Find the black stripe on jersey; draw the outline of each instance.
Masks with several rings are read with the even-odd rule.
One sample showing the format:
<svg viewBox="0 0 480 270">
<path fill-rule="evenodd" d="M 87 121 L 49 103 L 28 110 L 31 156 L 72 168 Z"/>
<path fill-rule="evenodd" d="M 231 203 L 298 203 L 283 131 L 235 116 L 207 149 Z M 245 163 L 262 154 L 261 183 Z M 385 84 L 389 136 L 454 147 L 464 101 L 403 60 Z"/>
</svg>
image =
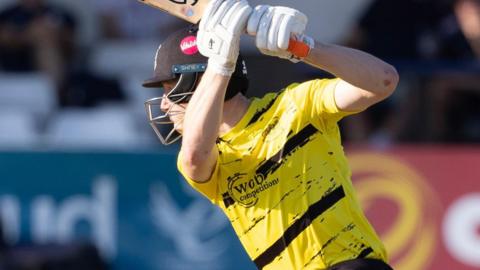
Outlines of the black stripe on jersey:
<svg viewBox="0 0 480 270">
<path fill-rule="evenodd" d="M 255 259 L 254 262 L 259 269 L 261 269 L 270 263 L 286 249 L 288 245 L 310 225 L 313 221 L 315 219 L 346 196 L 342 186 L 340 186 L 325 196 L 315 203 L 309 206 L 306 212 L 289 227 L 280 238 Z"/>
<path fill-rule="evenodd" d="M 248 126 L 258 121 L 261 117 L 263 115 L 271 108 L 279 96 L 283 91 L 283 90 L 281 91 L 275 95 L 265 107 L 255 113 L 247 125 Z"/>
<path fill-rule="evenodd" d="M 285 143 L 284 147 L 271 158 L 267 160 L 257 169 L 256 173 L 261 174 L 265 177 L 270 173 L 272 173 L 278 169 L 282 163 L 277 162 L 282 158 L 291 154 L 297 150 L 295 149 L 302 147 L 310 141 L 310 137 L 316 133 L 320 131 L 311 124 L 309 124 L 292 137 Z"/>
<path fill-rule="evenodd" d="M 362 251 L 357 257 L 357 259 L 360 258 L 366 258 L 369 254 L 373 252 L 373 249 L 370 247 L 368 247 L 363 250 Z"/>
<path fill-rule="evenodd" d="M 222 194 L 224 204 L 225 208 L 228 208 L 229 206 L 234 204 L 235 202 L 231 196 L 230 196 L 228 192 L 224 192 L 226 193 Z"/>
</svg>

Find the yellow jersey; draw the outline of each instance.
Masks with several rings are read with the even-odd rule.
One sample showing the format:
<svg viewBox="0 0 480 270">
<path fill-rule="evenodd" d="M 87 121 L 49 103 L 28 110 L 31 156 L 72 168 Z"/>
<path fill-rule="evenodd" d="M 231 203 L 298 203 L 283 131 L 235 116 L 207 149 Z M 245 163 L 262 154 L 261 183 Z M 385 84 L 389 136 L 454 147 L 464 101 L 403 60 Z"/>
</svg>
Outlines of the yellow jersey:
<svg viewBox="0 0 480 270">
<path fill-rule="evenodd" d="M 260 99 L 254 98 L 244 116 L 230 131 L 219 138 L 217 142 L 219 157 L 211 178 L 207 183 L 198 183 L 187 177 L 181 168 L 180 155 L 177 163 L 180 170 L 190 184 L 222 209 L 229 219 L 236 233 L 247 252 L 259 269 L 285 270 L 290 269 L 324 269 L 336 263 L 357 258 L 374 258 L 386 261 L 386 252 L 381 242 L 364 215 L 355 195 L 351 181 L 351 174 L 341 143 L 338 121 L 349 113 L 340 111 L 335 104 L 334 89 L 339 79 L 324 79 L 290 85 L 279 93 L 271 93 Z"/>
</svg>

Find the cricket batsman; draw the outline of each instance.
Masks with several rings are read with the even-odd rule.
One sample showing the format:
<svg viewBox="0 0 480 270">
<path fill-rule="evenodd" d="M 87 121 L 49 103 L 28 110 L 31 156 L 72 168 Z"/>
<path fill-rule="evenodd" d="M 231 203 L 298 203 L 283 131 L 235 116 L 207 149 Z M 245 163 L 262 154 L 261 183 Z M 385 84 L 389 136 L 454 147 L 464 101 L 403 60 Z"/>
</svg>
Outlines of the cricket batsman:
<svg viewBox="0 0 480 270">
<path fill-rule="evenodd" d="M 197 29 L 193 27 L 175 32 L 163 42 L 157 51 L 153 78 L 145 81 L 144 87 L 162 87 L 165 95 L 146 101 L 146 107 L 150 123 L 163 143 L 168 145 L 181 137 L 181 147 L 178 157 L 178 168 L 188 183 L 224 211 L 248 254 L 258 269 L 273 270 L 325 269 L 332 270 L 391 270 L 384 246 L 363 213 L 355 194 L 351 181 L 351 174 L 341 143 L 338 120 L 360 112 L 390 96 L 396 87 L 399 79 L 394 67 L 371 55 L 357 50 L 316 41 L 304 33 L 308 21 L 306 15 L 293 8 L 263 5 L 251 8 L 246 0 L 211 0 Z M 291 84 L 277 92 L 268 94 L 261 98 L 246 98 L 248 83 L 245 64 L 239 56 L 240 38 L 245 32 L 256 36 L 256 45 L 261 53 L 289 60 L 294 63 L 303 62 L 335 75 L 335 79 L 319 79 Z M 290 37 L 309 44 L 309 54 L 302 58 L 295 57 L 288 50 Z M 165 130 L 164 124 L 173 124 L 173 130 Z"/>
</svg>

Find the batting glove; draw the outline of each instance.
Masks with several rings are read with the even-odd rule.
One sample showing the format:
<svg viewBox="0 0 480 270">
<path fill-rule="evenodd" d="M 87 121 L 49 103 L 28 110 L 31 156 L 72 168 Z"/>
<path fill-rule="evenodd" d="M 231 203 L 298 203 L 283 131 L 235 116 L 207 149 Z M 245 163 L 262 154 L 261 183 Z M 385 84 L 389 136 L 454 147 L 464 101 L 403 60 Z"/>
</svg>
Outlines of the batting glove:
<svg viewBox="0 0 480 270">
<path fill-rule="evenodd" d="M 245 32 L 247 21 L 252 11 L 252 9 L 246 0 L 212 0 L 207 6 L 199 26 L 199 31 L 197 34 L 197 45 L 201 54 L 209 58 L 208 63 L 208 67 L 213 68 L 216 73 L 228 76 L 234 72 L 239 52 L 241 34 Z"/>
<path fill-rule="evenodd" d="M 308 20 L 307 16 L 298 10 L 287 7 L 263 5 L 260 5 L 255 8 L 250 17 L 247 26 L 247 33 L 256 36 L 256 47 L 264 54 L 287 59 L 295 63 L 299 62 L 301 59 L 297 57 L 288 51 L 290 38 L 306 43 L 310 48 L 314 48 L 314 40 L 310 37 L 304 34 Z"/>
</svg>

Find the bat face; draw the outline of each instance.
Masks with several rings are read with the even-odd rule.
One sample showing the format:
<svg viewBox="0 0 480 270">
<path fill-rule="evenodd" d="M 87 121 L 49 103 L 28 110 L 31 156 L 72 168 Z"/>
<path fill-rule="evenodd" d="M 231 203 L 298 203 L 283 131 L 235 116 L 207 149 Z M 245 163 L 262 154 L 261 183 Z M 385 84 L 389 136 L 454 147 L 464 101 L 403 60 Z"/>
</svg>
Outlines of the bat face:
<svg viewBox="0 0 480 270">
<path fill-rule="evenodd" d="M 198 23 L 209 0 L 137 0 L 143 3 L 162 10 L 175 16 L 192 23 Z"/>
</svg>

